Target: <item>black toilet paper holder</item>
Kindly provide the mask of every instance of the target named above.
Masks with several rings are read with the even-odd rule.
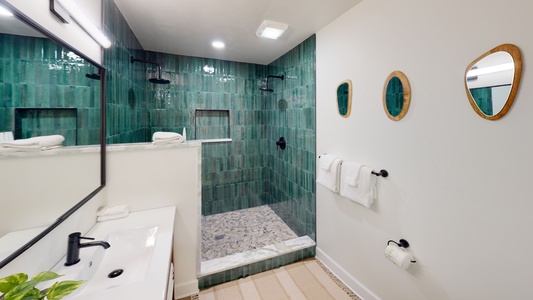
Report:
[[[407,248],[411,245],[409,243],[408,241],[404,239],[400,239],[399,242],[397,242],[393,240],[389,240],[387,243],[388,246],[391,242],[396,244],[398,247]]]
[[[403,248],[408,248],[410,245],[408,241],[404,239],[400,239],[399,242],[397,242],[393,240],[389,240],[387,243],[388,246],[391,242],[397,245],[398,247]],[[413,263],[416,263],[416,260],[412,260],[409,262]]]

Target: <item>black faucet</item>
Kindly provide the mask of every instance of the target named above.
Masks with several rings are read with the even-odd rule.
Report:
[[[80,247],[81,248],[96,246],[101,246],[105,249],[109,248],[110,244],[104,241],[99,241],[84,243],[85,244],[80,243],[80,239],[94,240],[94,238],[86,237],[81,237],[81,232],[77,232],[69,234],[68,239],[68,246],[66,259],[65,266],[70,266],[75,264],[80,261],[79,256]]]

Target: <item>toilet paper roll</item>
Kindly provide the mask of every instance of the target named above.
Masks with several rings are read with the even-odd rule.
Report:
[[[411,264],[411,261],[415,260],[413,258],[410,254],[403,250],[401,248],[394,244],[389,244],[391,245],[388,245],[385,251],[385,256],[395,264],[403,269],[407,269]]]

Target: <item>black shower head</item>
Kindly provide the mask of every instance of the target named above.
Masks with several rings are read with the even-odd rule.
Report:
[[[265,87],[261,87],[260,90],[263,91],[269,92],[273,92],[273,89],[271,89],[267,86],[269,86],[269,79],[271,78],[275,78],[279,79],[284,80],[284,75],[279,76],[269,75],[268,74],[266,82],[266,86]]]
[[[85,75],[87,78],[91,79],[100,80],[101,78],[100,74],[93,73],[89,73]]]
[[[273,89],[271,89],[267,87],[261,87],[260,90],[263,91],[269,92],[273,92]]]
[[[145,60],[141,59],[137,59],[132,56],[131,55],[130,60],[131,63],[138,62],[146,63],[156,65],[158,69],[158,78],[153,78],[149,79],[150,82],[156,84],[168,84],[171,82],[168,80],[162,79],[161,76],[161,68],[159,64],[155,62]]]
[[[160,78],[151,78],[148,80],[152,83],[157,84],[169,84],[170,82],[170,80],[168,80]]]

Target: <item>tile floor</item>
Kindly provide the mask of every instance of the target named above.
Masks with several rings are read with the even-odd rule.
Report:
[[[201,244],[202,262],[230,255],[264,247],[270,245],[297,238],[298,236],[277,216],[275,212],[266,205],[262,206],[202,217],[201,225],[202,239]]]

